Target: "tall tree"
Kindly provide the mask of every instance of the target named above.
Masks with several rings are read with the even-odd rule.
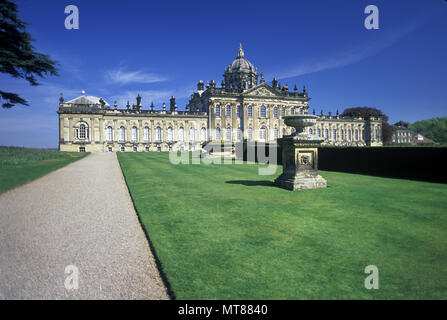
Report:
[[[354,107],[345,109],[342,116],[359,117],[367,118],[371,116],[376,117],[382,117],[382,136],[384,145],[388,145],[391,144],[393,131],[394,130],[392,126],[388,124],[389,117],[380,110],[375,108],[367,107]]]
[[[423,120],[418,121],[410,125],[410,129],[411,128],[416,132],[414,133],[419,133],[428,138],[436,142],[443,144],[447,144],[447,117],[440,118],[435,118]]]
[[[49,56],[36,52],[32,44],[33,40],[30,34],[26,32],[26,27],[27,23],[21,20],[18,16],[16,3],[6,0],[0,0],[0,72],[8,74],[16,78],[22,78],[29,82],[31,86],[36,86],[40,84],[36,81],[36,76],[43,78],[46,74],[58,76],[55,60],[51,60]],[[3,108],[10,108],[17,104],[28,105],[28,102],[15,93],[0,90],[0,98]]]

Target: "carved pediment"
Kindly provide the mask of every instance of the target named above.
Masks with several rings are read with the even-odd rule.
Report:
[[[260,87],[254,88],[246,92],[245,94],[251,96],[262,96],[273,97],[277,95],[271,89],[266,86],[262,86]]]

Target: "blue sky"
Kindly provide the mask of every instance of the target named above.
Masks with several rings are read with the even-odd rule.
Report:
[[[243,44],[246,57],[262,72],[269,83],[274,76],[291,88],[296,84],[300,89],[305,85],[311,98],[310,110],[336,111],[355,106],[369,106],[379,108],[389,115],[392,123],[399,120],[412,121],[434,117],[447,116],[446,64],[447,48],[447,2],[443,0],[409,1],[386,0],[300,1],[147,1],[139,0],[117,1],[91,1],[18,0],[19,16],[29,24],[28,30],[34,38],[37,51],[48,54],[60,63],[60,76],[41,79],[41,86],[31,87],[24,81],[0,74],[1,90],[16,92],[29,101],[30,107],[19,106],[6,110],[0,110],[0,145],[56,148],[58,136],[57,110],[60,91],[68,99],[76,98],[84,89],[88,95],[101,96],[112,105],[115,99],[122,108],[128,99],[132,103],[139,92],[142,97],[143,108],[148,108],[152,100],[158,108],[162,102],[169,103],[169,97],[175,94],[180,110],[184,108],[198,80],[215,80],[219,85],[225,68],[235,58],[239,42]],[[65,5],[77,5],[80,16],[80,30],[65,30]],[[379,8],[379,30],[366,30],[364,26],[365,6],[373,4]]]

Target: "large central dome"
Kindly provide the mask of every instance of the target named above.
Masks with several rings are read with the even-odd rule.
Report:
[[[247,60],[244,56],[244,52],[242,48],[242,47],[241,43],[238,51],[237,56],[237,57],[229,66],[227,70],[229,72],[239,72],[241,71],[256,72],[255,68],[251,62]]]

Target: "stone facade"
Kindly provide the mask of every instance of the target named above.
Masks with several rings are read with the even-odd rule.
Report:
[[[116,102],[113,107],[101,98],[83,95],[66,103],[61,95],[59,107],[59,150],[64,151],[81,151],[96,152],[119,151],[168,151],[177,148],[185,150],[194,150],[209,141],[222,142],[236,142],[245,139],[249,141],[275,142],[279,138],[291,134],[293,129],[284,124],[283,117],[296,114],[308,114],[310,99],[305,87],[300,93],[295,86],[291,92],[287,85],[283,86],[274,78],[271,84],[266,84],[262,72],[259,77],[257,69],[246,59],[241,45],[236,58],[225,70],[221,87],[217,87],[214,79],[205,84],[201,80],[197,85],[197,91],[193,93],[185,111],[178,111],[174,96],[170,101],[169,111],[164,104],[156,110],[153,104],[147,110],[143,110],[140,95],[131,107],[128,103],[125,109],[118,109]],[[336,145],[375,146],[382,145],[381,128],[382,120],[378,118],[354,118],[342,117],[337,115],[320,115],[316,124],[308,129],[310,133],[325,139],[323,144]]]
[[[395,143],[412,143],[413,141],[413,132],[410,127],[409,129],[409,124],[405,122],[401,121],[399,121],[393,125],[393,131],[392,142]]]

